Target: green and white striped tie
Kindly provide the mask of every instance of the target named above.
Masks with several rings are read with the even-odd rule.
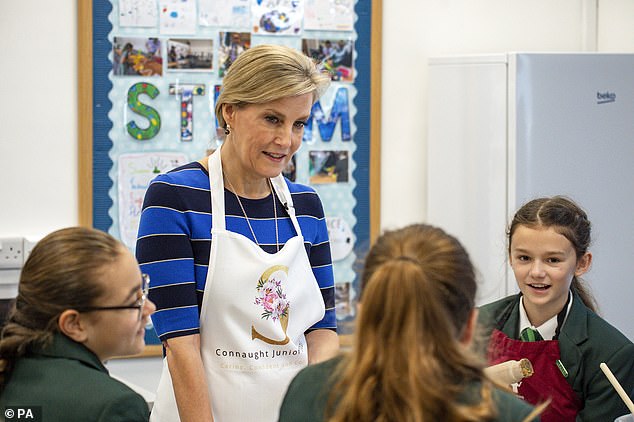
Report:
[[[528,328],[523,329],[520,335],[520,339],[523,341],[527,341],[529,342],[540,341],[544,338],[540,335],[539,331],[530,327],[526,327]]]

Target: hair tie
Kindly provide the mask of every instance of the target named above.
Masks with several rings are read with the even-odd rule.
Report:
[[[395,260],[404,261],[410,262],[420,266],[421,264],[419,260],[413,257],[405,255],[400,255],[394,258]]]

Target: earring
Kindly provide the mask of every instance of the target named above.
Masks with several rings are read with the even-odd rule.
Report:
[[[226,124],[226,128],[225,126],[224,131],[225,135],[229,135],[231,131],[231,128],[229,124]]]

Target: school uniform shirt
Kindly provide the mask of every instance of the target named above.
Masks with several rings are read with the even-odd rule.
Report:
[[[6,386],[0,395],[0,409],[15,406],[22,406],[32,409],[39,407],[41,411],[41,420],[47,422],[141,422],[149,420],[149,408],[144,398],[122,383],[109,376],[107,369],[93,352],[62,334],[56,333],[50,346],[35,350],[18,360]]]
[[[533,326],[530,321],[523,305],[523,297],[520,297],[519,316],[519,330],[520,334],[525,328],[530,328],[538,331],[542,339],[549,340],[554,338],[556,334],[558,322],[558,315],[555,315],[551,318],[543,323],[538,327]],[[567,305],[566,313],[564,317],[564,324],[570,311],[573,299],[571,297]]]
[[[617,417],[629,412],[627,408],[599,367],[601,362],[605,362],[630,396],[634,390],[634,344],[619,331],[589,309],[585,305],[577,294],[573,293],[572,305],[558,337],[561,362],[567,373],[566,380],[582,402],[582,407],[577,416],[577,421],[612,421]],[[479,314],[479,323],[490,334],[494,328],[500,324],[503,315],[511,315],[499,329],[509,338],[519,339],[520,294],[507,297],[481,307]]]
[[[323,422],[326,408],[329,403],[329,393],[338,380],[333,377],[343,356],[339,356],[324,362],[306,367],[293,379],[285,395],[280,411],[279,422]],[[492,398],[499,415],[491,422],[512,422],[521,421],[532,412],[533,407],[510,393],[494,389]],[[480,383],[474,382],[465,388],[465,393],[461,397],[461,401],[465,403],[471,403],[479,399]],[[533,421],[538,421],[540,417],[536,417]]]

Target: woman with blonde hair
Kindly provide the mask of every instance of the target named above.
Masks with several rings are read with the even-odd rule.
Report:
[[[382,234],[366,256],[361,285],[360,305],[354,344],[350,353],[303,370],[291,383],[281,409],[280,421],[436,421],[519,421],[530,416],[533,408],[510,393],[499,390],[484,376],[482,361],[471,352],[469,347],[474,335],[477,313],[474,304],[476,285],[474,270],[466,251],[456,239],[438,228],[423,224],[416,224]]]
[[[226,73],[216,105],[216,117],[226,136],[221,147],[209,156],[159,176],[148,187],[141,217],[136,252],[142,268],[152,276],[150,296],[159,306],[152,320],[167,354],[151,417],[153,421],[275,421],[286,386],[296,373],[309,363],[319,362],[336,354],[338,346],[334,305],[334,283],[328,235],[322,204],[314,189],[285,179],[281,174],[299,147],[313,105],[329,84],[329,78],[319,72],[312,60],[293,48],[274,45],[259,45],[241,53]]]
[[[146,298],[149,279],[142,274],[134,257],[123,244],[104,232],[89,228],[73,227],[54,231],[36,244],[21,271],[17,297],[2,331],[0,342],[0,405],[9,421],[11,413],[19,408],[33,420],[77,422],[94,421],[121,422],[148,421],[149,409],[143,397],[110,376],[103,362],[113,357],[137,354],[143,351],[145,326],[156,306]]]

